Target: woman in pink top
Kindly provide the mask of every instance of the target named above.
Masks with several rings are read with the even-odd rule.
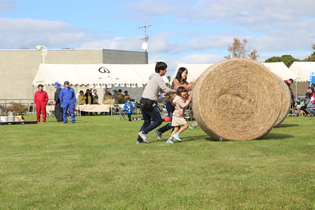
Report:
[[[180,67],[177,72],[176,76],[172,83],[171,88],[177,90],[179,86],[185,87],[188,91],[189,95],[190,93],[192,88],[193,82],[189,83],[185,80],[187,80],[188,70],[184,67]],[[176,95],[176,93],[172,94],[169,94],[166,98],[166,109],[169,117],[172,119],[172,116],[175,109],[175,105],[173,102],[174,99]],[[162,141],[162,134],[167,131],[173,128],[171,123],[169,123],[160,128],[155,130],[158,140]]]

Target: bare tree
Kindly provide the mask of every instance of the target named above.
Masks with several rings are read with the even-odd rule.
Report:
[[[250,49],[250,48],[248,45],[248,40],[244,38],[241,42],[238,38],[234,38],[234,40],[233,44],[228,47],[228,51],[230,52],[230,55],[226,56],[224,56],[225,59],[236,58],[248,58],[253,60],[257,60],[260,56],[259,56],[257,51],[255,50],[249,53]]]

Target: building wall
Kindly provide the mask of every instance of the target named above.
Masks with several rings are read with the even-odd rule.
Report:
[[[43,62],[42,51],[27,49],[25,50],[0,50],[0,100],[7,99],[11,99],[15,100],[20,99],[32,99],[34,92],[38,88],[32,86],[32,82],[37,72],[39,65]],[[106,50],[102,49],[96,50],[81,50],[64,49],[60,50],[49,50],[44,63],[51,64],[97,64],[101,63],[108,64],[148,64],[147,52],[124,51],[114,50]]]
[[[148,64],[148,57],[147,52],[133,52],[131,53],[127,51],[109,50],[103,50],[103,63],[106,64]]]

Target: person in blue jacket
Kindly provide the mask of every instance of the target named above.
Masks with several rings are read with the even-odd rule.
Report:
[[[128,121],[132,121],[131,118],[131,114],[134,112],[134,108],[132,102],[131,104],[131,99],[129,98],[127,98],[123,108],[122,110],[126,112],[128,116]]]
[[[67,116],[67,112],[69,108],[70,114],[70,116],[72,120],[72,123],[75,123],[75,116],[74,111],[76,99],[75,93],[73,88],[69,87],[69,81],[65,81],[64,83],[64,87],[60,92],[60,102],[63,108],[63,122],[66,123],[68,122]]]

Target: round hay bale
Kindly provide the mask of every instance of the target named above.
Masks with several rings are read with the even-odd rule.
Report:
[[[274,74],[275,77],[278,83],[281,84],[281,102],[282,104],[279,116],[274,126],[275,127],[281,124],[285,119],[287,117],[290,110],[291,104],[291,94],[289,89],[287,85],[278,75]]]
[[[200,126],[211,138],[219,140],[220,139],[240,141],[243,140],[252,140],[261,138],[268,134],[278,119],[281,108],[281,85],[267,68],[258,62],[247,59],[238,58],[222,61],[211,66],[201,75],[195,83],[193,90],[193,109],[196,120]]]

